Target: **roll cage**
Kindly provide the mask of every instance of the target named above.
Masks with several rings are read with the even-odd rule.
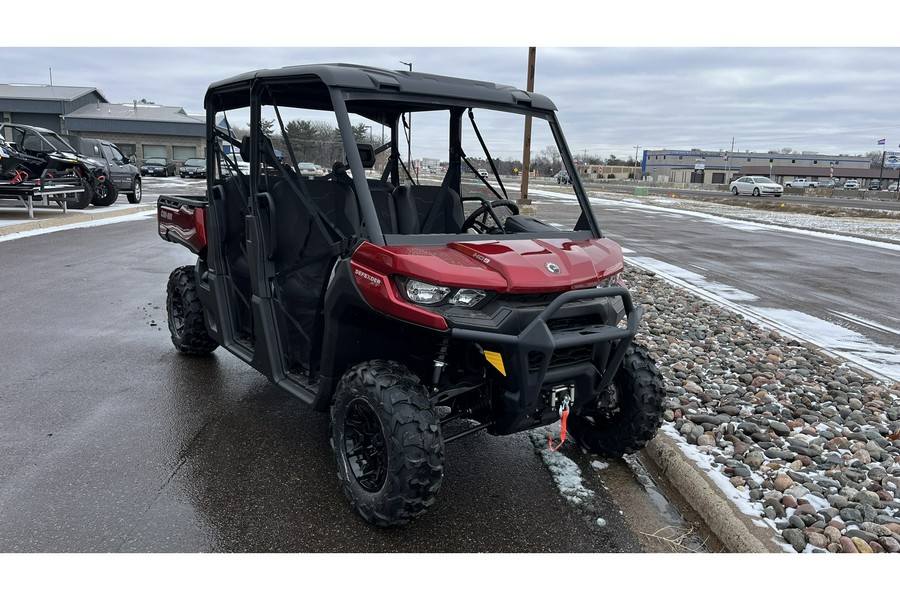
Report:
[[[492,214],[491,200],[514,202],[502,180],[476,122],[475,111],[498,111],[544,120],[548,124],[564,167],[574,174],[577,170],[555,116],[556,107],[544,96],[500,85],[415,72],[382,70],[352,65],[335,64],[291,67],[248,73],[212,84],[206,94],[208,174],[225,173],[242,178],[250,201],[249,211],[260,215],[267,207],[258,205],[261,192],[270,187],[269,177],[297,180],[293,166],[297,164],[279,111],[285,107],[333,112],[344,151],[344,161],[323,179],[342,179],[352,187],[358,203],[360,223],[355,237],[379,245],[427,245],[447,243],[447,234],[458,240],[467,233],[433,225],[433,208],[443,202],[477,200]],[[384,214],[377,209],[373,194],[397,188],[405,183],[417,186],[418,173],[403,161],[402,136],[408,125],[406,116],[437,111],[446,111],[449,116],[446,126],[449,131],[445,174],[438,190],[430,189],[431,198],[417,198],[425,231],[398,233],[385,224]],[[582,212],[572,232],[541,230],[542,237],[601,238],[601,232],[581,183],[576,177],[572,184]],[[391,133],[386,142],[378,146],[360,144],[354,136],[352,117],[361,116],[385,127]],[[490,165],[489,178],[482,177],[468,157],[461,141],[464,123],[469,122]],[[230,124],[219,121],[217,115],[236,108],[250,108],[250,135],[244,140],[234,136]],[[473,174],[485,187],[479,198],[466,195],[462,178],[464,172]],[[387,152],[387,165],[378,180],[366,179],[374,157]],[[249,177],[240,177],[235,154],[223,151],[223,144],[240,149],[240,157],[250,165]],[[309,202],[311,212],[319,217],[320,227],[334,234],[338,229]],[[267,136],[262,127],[264,109],[277,124],[273,136]],[[288,156],[277,157],[271,140],[280,137]],[[527,232],[501,232],[504,236],[532,238],[534,234]],[[309,197],[299,186],[295,186],[299,198]]]

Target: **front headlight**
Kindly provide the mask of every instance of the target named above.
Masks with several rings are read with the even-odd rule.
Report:
[[[621,279],[621,273],[600,280],[596,287],[599,288],[605,288],[619,286],[625,287],[625,282]]]
[[[441,302],[450,292],[450,288],[420,281],[409,279],[405,284],[405,288],[406,294],[409,300],[418,304],[431,305]]]
[[[474,289],[468,289],[464,288],[459,290],[453,295],[449,301],[450,304],[466,308],[470,308],[475,306],[481,302],[487,295],[485,291]]]

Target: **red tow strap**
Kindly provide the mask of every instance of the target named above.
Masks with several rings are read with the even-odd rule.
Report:
[[[563,409],[561,416],[561,422],[560,441],[558,445],[554,448],[552,434],[548,434],[549,439],[548,440],[549,449],[553,452],[555,452],[562,446],[566,439],[566,424],[569,411],[568,409]]]

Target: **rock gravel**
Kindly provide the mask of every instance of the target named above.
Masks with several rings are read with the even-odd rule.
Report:
[[[657,362],[666,384],[665,433],[680,437],[708,460],[701,466],[720,472],[769,528],[786,550],[799,552],[864,553],[900,552],[900,434],[900,384],[883,381],[834,359],[810,344],[759,326],[748,319],[672,285],[646,270],[627,264],[624,276],[637,304],[646,308],[637,340],[648,348]]]

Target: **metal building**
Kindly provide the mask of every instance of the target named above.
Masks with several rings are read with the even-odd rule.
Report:
[[[732,156],[727,152],[720,151],[660,149],[662,150],[644,150],[641,168],[643,177],[654,181],[674,183],[691,183],[724,184],[740,176],[751,175],[765,175],[780,183],[801,177],[813,179],[837,178],[841,179],[870,177],[871,162],[868,157],[838,155],[735,152]]]
[[[65,133],[62,116],[86,105],[108,102],[107,98],[95,88],[83,87],[39,85],[25,84],[0,84],[0,121],[18,123],[45,128],[60,133]]]
[[[189,116],[182,108],[157,105],[140,101],[133,101],[128,104],[112,104],[97,88],[27,84],[0,84],[0,121],[43,127],[59,133],[106,139],[116,144],[126,155],[135,156],[139,163],[149,156],[165,156],[180,163],[188,158],[204,156],[205,130],[204,117]]]

